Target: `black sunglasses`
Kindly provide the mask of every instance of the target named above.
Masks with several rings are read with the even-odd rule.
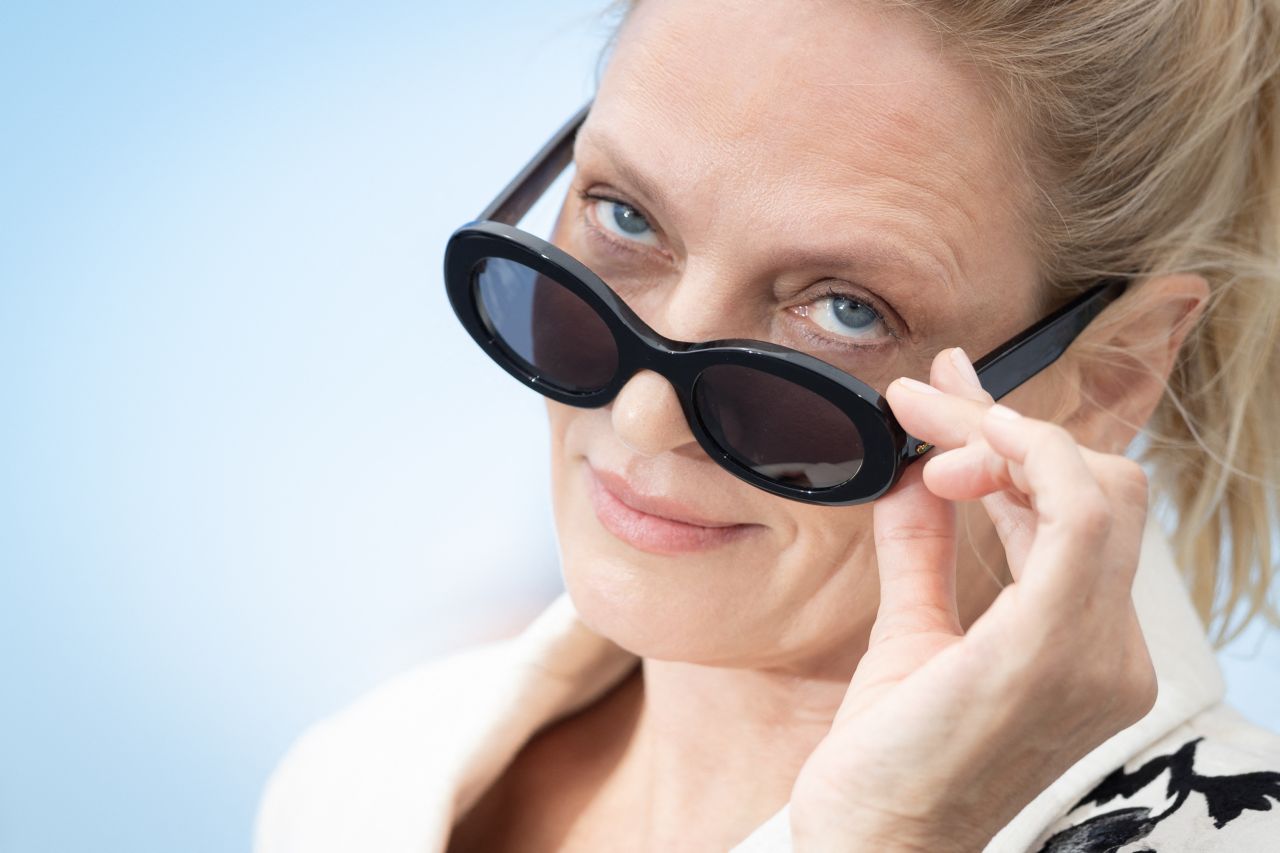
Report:
[[[649,368],[673,385],[693,435],[711,458],[740,479],[776,495],[812,504],[849,505],[874,500],[890,488],[909,464],[932,447],[905,434],[882,395],[852,375],[809,354],[769,342],[745,339],[687,342],[666,338],[645,324],[601,278],[565,251],[514,226],[572,161],[573,141],[590,108],[589,103],[565,124],[476,220],[458,229],[449,239],[443,268],[449,301],[464,327],[490,357],[519,380],[555,401],[581,407],[606,406],[636,371]],[[974,363],[984,388],[997,400],[1055,361],[1095,316],[1125,290],[1127,279],[1106,279]]]

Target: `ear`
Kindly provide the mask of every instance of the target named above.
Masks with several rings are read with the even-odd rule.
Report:
[[[1121,453],[1150,418],[1163,396],[1167,382],[1186,337],[1201,316],[1210,295],[1206,280],[1197,274],[1172,274],[1147,279],[1130,288],[1123,298],[1109,307],[1079,339],[1081,353],[1076,359],[1075,370],[1079,384],[1079,407],[1063,423],[1084,445],[1108,452]]]

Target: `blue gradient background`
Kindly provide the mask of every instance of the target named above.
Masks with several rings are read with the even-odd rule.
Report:
[[[518,625],[559,589],[541,401],[489,364],[458,327],[443,296],[439,268],[446,235],[481,207],[588,93],[604,30],[600,0],[536,3],[223,3],[212,9],[157,3],[11,5],[0,12],[0,618],[3,701],[0,705],[0,851],[228,851],[248,848],[255,803],[267,773],[302,727],[419,660]],[[1255,720],[1280,728],[1280,644],[1274,632],[1253,631],[1224,654],[1234,700]]]

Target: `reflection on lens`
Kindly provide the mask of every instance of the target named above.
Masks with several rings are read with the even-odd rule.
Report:
[[[521,367],[542,381],[572,392],[594,391],[606,386],[617,370],[618,354],[613,336],[601,317],[584,301],[559,283],[523,264],[504,258],[487,258],[476,265],[473,279],[478,301],[489,329],[503,346],[517,357]]]
[[[805,489],[829,488],[851,480],[860,469],[864,452],[860,434],[851,419],[832,403],[813,391],[769,373],[737,365],[714,365],[701,372],[694,389],[695,405],[706,429],[720,446],[761,475],[782,484]]]

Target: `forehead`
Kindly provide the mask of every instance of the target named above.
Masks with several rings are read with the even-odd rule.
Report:
[[[775,236],[773,244],[815,239],[815,224],[823,224],[827,240],[838,233],[912,255],[951,285],[980,272],[993,248],[1006,255],[1020,235],[1021,183],[1015,180],[1005,131],[980,77],[956,62],[919,15],[878,3],[853,0],[640,0],[623,30],[578,146],[586,163],[623,155],[671,200],[656,216],[686,238],[707,246],[743,238],[737,227]]]

